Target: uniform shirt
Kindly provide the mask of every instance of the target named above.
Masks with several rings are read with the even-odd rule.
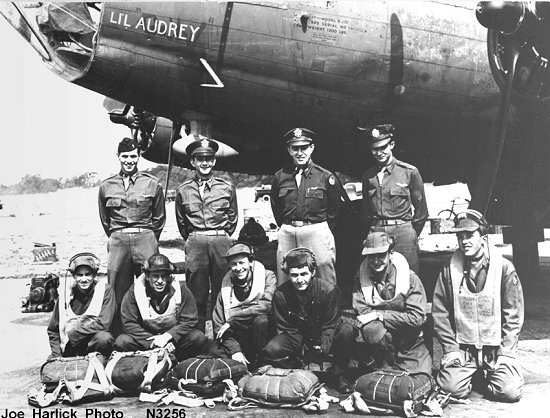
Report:
[[[115,314],[116,306],[114,291],[109,284],[106,284],[102,307],[99,315],[96,321],[86,321],[86,324],[82,324],[71,331],[70,336],[70,342],[74,347],[82,340],[89,336],[101,331],[109,331],[113,319]],[[58,299],[55,305],[47,330],[49,338],[52,355],[56,357],[61,357],[62,355],[60,344],[61,340],[59,330],[59,312]],[[91,302],[94,293],[92,290],[87,296],[76,289],[74,289],[73,298],[70,303],[71,308],[76,315],[80,315],[85,312]]]
[[[419,172],[416,167],[393,158],[392,162],[384,168],[385,172],[381,184],[377,176],[381,169],[377,166],[372,167],[364,173],[362,183],[363,203],[367,221],[386,220],[397,220],[412,221],[413,227],[419,236],[428,217],[428,213],[423,182]]]
[[[289,224],[293,221],[304,221],[310,223],[320,223],[326,221],[332,231],[335,225],[336,216],[341,203],[341,192],[340,187],[332,173],[310,161],[303,173],[299,188],[296,182],[296,167],[283,168],[276,173],[273,180],[271,190],[271,205],[275,220],[279,226],[285,223]]]
[[[319,278],[313,278],[305,294],[305,298],[298,298],[297,292],[290,280],[282,284],[273,295],[272,310],[278,334],[284,333],[290,336],[300,336],[304,338],[303,343],[311,347],[319,344],[326,355],[330,351],[336,328],[340,320],[339,307],[339,291],[331,284]]]
[[[509,260],[503,259],[501,287],[501,306],[502,340],[497,352],[498,355],[504,355],[512,357],[516,356],[518,341],[524,318],[524,302],[521,284],[514,267]],[[435,287],[432,306],[432,311],[434,322],[434,329],[443,347],[444,354],[454,351],[458,351],[460,347],[455,338],[455,326],[451,277],[449,266],[445,266],[440,273]],[[481,269],[477,276],[485,274],[486,280],[486,269]]]
[[[151,345],[147,338],[164,333],[165,332],[169,333],[176,344],[184,337],[197,327],[198,321],[198,313],[195,300],[189,290],[184,283],[179,283],[181,290],[181,305],[177,317],[177,322],[171,329],[158,329],[157,334],[152,334],[149,330],[145,328],[143,322],[135,296],[135,284],[131,287],[125,295],[120,308],[122,327],[123,332],[131,336],[134,340],[142,345],[146,346]],[[169,293],[171,298],[174,293]]]
[[[121,173],[108,178],[101,183],[99,190],[98,203],[101,222],[106,234],[110,236],[112,232],[128,227],[139,227],[151,229],[155,234],[159,238],[166,221],[164,193],[161,185],[155,177],[147,173],[138,171],[129,177],[129,186],[126,190]]]
[[[199,191],[199,180],[196,176],[195,178],[184,182],[177,189],[175,206],[177,223],[180,233],[185,240],[193,230],[224,230],[229,235],[233,234],[236,228],[238,215],[236,192],[234,186],[230,183],[220,178],[213,177],[206,181],[204,185],[204,195],[202,198]]]

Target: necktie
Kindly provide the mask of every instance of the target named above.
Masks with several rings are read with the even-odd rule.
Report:
[[[383,184],[382,183],[386,168],[384,165],[379,172],[378,171],[377,177],[379,181],[379,184]]]
[[[302,168],[299,168],[296,173],[295,176],[297,186],[300,187],[301,182],[302,178],[303,170]]]

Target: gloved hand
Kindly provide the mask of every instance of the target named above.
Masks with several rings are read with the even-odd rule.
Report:
[[[446,354],[441,361],[441,366],[464,366],[464,356],[462,352],[458,351],[454,351]]]
[[[168,333],[167,332],[165,333],[147,338],[147,340],[151,340],[150,348],[162,348],[166,346],[170,341],[173,337]]]
[[[231,357],[232,359],[240,362],[247,366],[248,366],[249,362],[245,356],[242,352],[236,352],[238,353],[234,353]]]

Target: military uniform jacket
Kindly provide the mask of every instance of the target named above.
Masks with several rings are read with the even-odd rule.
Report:
[[[304,343],[310,347],[314,345],[320,345],[325,354],[329,353],[337,325],[340,321],[339,306],[339,291],[331,284],[319,278],[313,278],[306,292],[305,306],[301,304],[298,298],[297,293],[290,279],[280,286],[274,294],[272,302],[272,312],[276,323],[277,333],[303,337]]]
[[[179,283],[181,294],[181,303],[177,317],[177,321],[175,325],[169,329],[159,328],[154,330],[145,324],[141,315],[135,292],[135,285],[134,283],[125,295],[121,305],[121,313],[122,331],[130,336],[142,345],[148,346],[151,343],[146,338],[168,332],[176,344],[190,332],[196,328],[198,321],[198,313],[194,297],[184,283]],[[174,290],[170,287],[170,298],[176,297]]]
[[[380,171],[379,166],[373,166],[364,173],[362,182],[363,204],[367,222],[372,222],[378,220],[398,220],[411,221],[418,236],[422,230],[428,216],[428,212],[423,182],[418,169],[414,166],[394,158],[392,162],[387,166],[381,184],[376,176]]]
[[[73,346],[77,344],[84,339],[101,331],[109,331],[116,309],[116,304],[114,291],[109,284],[105,284],[102,305],[98,316],[88,317],[81,321],[77,327],[72,328],[69,334],[69,340]],[[60,331],[59,327],[60,323],[60,313],[59,304],[60,300],[58,297],[47,329],[52,356],[58,357],[62,356]],[[91,303],[96,290],[94,285],[94,291],[84,297],[73,292],[69,304],[71,310],[77,315],[83,315],[88,309]],[[61,286],[59,291],[62,291]]]
[[[121,173],[110,177],[103,181],[99,188],[98,203],[101,222],[106,234],[110,236],[112,232],[128,227],[141,227],[153,230],[158,240],[166,221],[164,195],[162,187],[155,177],[147,173],[138,171],[129,178],[129,186],[126,191]]]
[[[511,357],[516,357],[519,336],[524,320],[524,303],[522,287],[514,267],[510,261],[503,257],[502,264],[502,274],[500,295],[501,299],[501,309],[502,339],[499,347],[495,347],[496,354]],[[455,337],[455,321],[453,303],[453,288],[451,278],[451,269],[448,264],[442,270],[439,275],[434,292],[432,307],[432,311],[434,322],[434,329],[442,346],[444,354],[459,350],[460,346]],[[478,277],[478,281],[485,283],[485,277]],[[486,274],[483,269],[481,276]],[[484,353],[488,352],[484,347]]]
[[[238,209],[237,204],[236,191],[233,185],[223,179],[216,177],[211,177],[206,183],[204,190],[204,197],[200,196],[198,178],[188,180],[183,183],[177,188],[175,209],[177,223],[180,233],[185,240],[190,233],[196,230],[224,230],[228,235],[232,235],[236,228],[238,217]]]
[[[245,300],[241,301],[231,308],[231,313],[230,318],[227,318],[225,312],[229,307],[225,306],[224,297],[224,289],[231,288],[230,297],[236,297],[232,290],[231,269],[225,276],[222,283],[222,289],[217,299],[216,305],[212,314],[212,322],[214,334],[214,336],[227,321],[230,325],[233,323],[243,323],[243,328],[248,324],[257,316],[263,314],[268,315],[271,309],[271,303],[274,292],[276,288],[276,277],[273,271],[267,270],[259,261],[254,261],[253,281],[260,281],[258,275],[263,275],[263,287],[252,300],[248,301],[255,285],[252,284],[249,294]]]
[[[310,161],[309,165],[304,171],[298,188],[295,177],[297,169],[293,166],[284,168],[275,173],[270,192],[272,210],[276,221],[279,226],[294,221],[303,221],[309,223],[320,223],[326,221],[332,231],[334,227],[337,215],[341,202],[341,187],[331,172]]]

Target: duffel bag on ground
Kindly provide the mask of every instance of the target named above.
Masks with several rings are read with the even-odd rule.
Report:
[[[248,372],[246,365],[230,358],[216,358],[209,356],[197,356],[183,361],[176,365],[173,369],[169,371],[164,380],[164,387],[176,390],[189,390],[202,397],[214,397],[219,396],[223,393],[226,386],[223,380],[230,379],[236,382]]]
[[[152,349],[154,350],[130,352],[113,352],[105,368],[107,376],[115,393],[133,394],[143,392],[150,393],[162,387],[162,380],[173,364],[169,354],[164,348]]]
[[[408,416],[415,416],[422,408],[422,402],[433,390],[435,386],[435,382],[431,375],[423,372],[413,373],[409,373],[405,371],[393,370],[378,370],[359,377],[355,383],[355,391],[360,393],[362,398],[368,406],[373,406],[391,409],[403,413]]]
[[[42,391],[35,391],[28,396],[29,404],[40,407],[47,406],[58,403],[76,404],[108,399],[113,395],[110,383],[106,375],[104,367],[108,359],[96,352],[84,356],[61,358],[55,358],[47,361],[41,368],[41,380],[44,385]]]
[[[300,407],[308,402],[308,401],[323,385],[315,374],[311,371],[299,369],[285,369],[275,368],[271,366],[263,366],[251,375],[245,376],[239,380],[238,384],[239,392],[239,397],[232,400],[229,404],[230,409],[239,409],[250,406],[250,404],[278,407]]]

